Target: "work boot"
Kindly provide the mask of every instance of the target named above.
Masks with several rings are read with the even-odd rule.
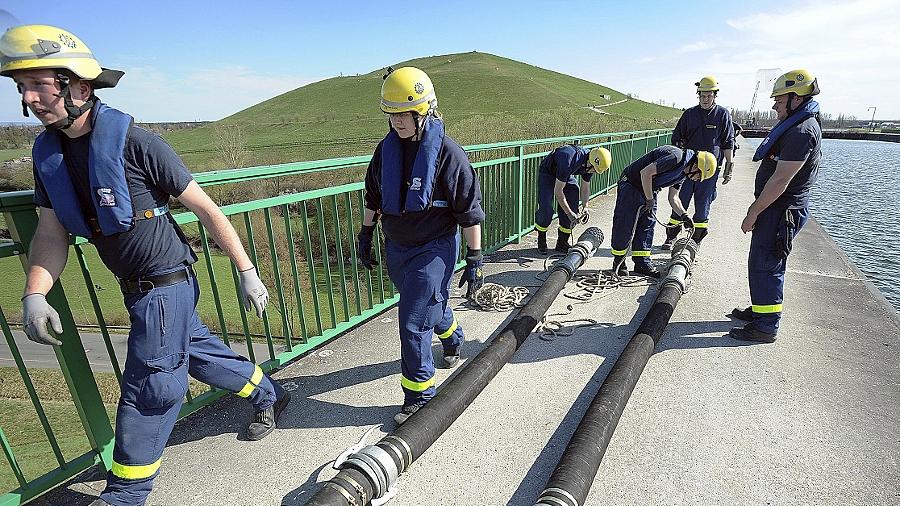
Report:
[[[753,320],[753,316],[752,307],[748,307],[744,309],[738,308],[734,308],[731,312],[729,316],[748,322],[750,322]]]
[[[462,346],[461,344],[455,351],[449,352],[445,350],[443,356],[443,365],[445,369],[450,369],[455,368],[458,364],[460,360],[460,349]]]
[[[540,232],[539,230],[537,240],[537,247],[540,254],[546,254],[548,249],[547,243],[546,232]]]
[[[628,275],[628,271],[625,262],[625,255],[621,256],[614,256],[613,261],[612,270],[615,275],[622,277]]]
[[[569,253],[570,245],[568,240],[571,234],[559,231],[557,242],[555,248],[556,251],[562,253]]]
[[[248,439],[254,441],[261,439],[273,432],[276,427],[276,421],[289,402],[291,397],[290,392],[284,391],[283,395],[271,406],[261,411],[257,411],[252,422],[248,425]]]
[[[653,278],[660,278],[661,274],[659,270],[654,266],[650,263],[635,263],[634,274],[641,275]]]
[[[776,341],[776,334],[764,332],[755,328],[752,323],[749,323],[743,327],[738,327],[732,328],[729,334],[732,338],[740,340],[764,343],[772,343]]]
[[[676,227],[666,228],[666,232],[667,238],[661,246],[661,250],[667,251],[671,250],[672,247],[680,232],[681,228],[680,226]]]
[[[394,420],[398,426],[403,424],[406,420],[424,406],[424,403],[416,404],[402,407],[400,412],[394,415]]]
[[[704,238],[708,235],[708,228],[696,228],[693,233],[692,239],[695,243],[699,245]]]

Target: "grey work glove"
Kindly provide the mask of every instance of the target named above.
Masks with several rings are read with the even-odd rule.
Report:
[[[245,310],[249,311],[251,307],[255,308],[257,316],[261,318],[268,302],[269,295],[267,290],[260,278],[257,269],[254,267],[244,271],[240,271],[241,302],[243,303]]]
[[[723,180],[723,185],[728,183],[731,180],[734,163],[727,161],[724,163]]]
[[[56,334],[60,334],[64,331],[57,311],[48,303],[44,294],[34,293],[23,297],[23,322],[24,330],[29,340],[33,341],[39,344],[61,346],[62,342],[56,339],[48,330],[48,324]]]
[[[587,224],[587,223],[589,219],[589,212],[587,208],[583,208],[580,214],[576,216],[575,220],[574,221],[581,224]]]

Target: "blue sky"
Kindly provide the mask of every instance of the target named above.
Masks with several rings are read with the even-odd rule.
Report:
[[[877,118],[900,118],[900,53],[896,36],[900,23],[900,0],[706,2],[507,1],[383,2],[346,2],[202,1],[160,2],[94,1],[56,3],[4,0],[0,21],[58,25],[75,33],[90,47],[103,66],[127,72],[117,88],[99,94],[105,101],[134,115],[140,121],[215,120],[307,83],[343,73],[365,73],[410,58],[475,50],[499,55],[597,82],[652,102],[661,99],[682,107],[696,105],[693,83],[705,74],[718,76],[721,88],[718,103],[747,110],[752,97],[758,69],[807,67],[819,77],[824,111],[870,117],[868,107],[877,106]],[[12,81],[3,78],[0,82],[0,122],[22,120]],[[757,107],[768,108],[772,103],[763,89]]]

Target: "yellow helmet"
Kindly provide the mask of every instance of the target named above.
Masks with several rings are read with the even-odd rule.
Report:
[[[717,81],[714,76],[711,75],[702,77],[698,82],[695,82],[695,86],[697,86],[697,92],[708,91],[718,91],[719,89]]]
[[[426,115],[437,107],[437,101],[433,85],[427,74],[418,68],[410,67],[403,67],[389,73],[384,80],[381,93],[381,109],[386,113],[392,114],[412,111],[422,116]]]
[[[612,163],[612,159],[610,151],[603,147],[595,147],[590,150],[588,157],[589,164],[593,167],[593,172],[597,173],[601,173],[609,169]]]
[[[713,176],[718,168],[718,161],[712,153],[705,151],[698,151],[696,157],[696,161],[700,174],[700,181],[703,181]]]
[[[21,25],[9,29],[0,38],[0,75],[11,77],[14,71],[40,69],[66,69],[81,80],[91,81],[94,88],[106,88],[115,86],[124,73],[120,71],[101,68],[89,48],[75,35],[61,28],[45,25]]]
[[[773,87],[771,98],[790,93],[794,93],[799,96],[811,96],[819,93],[819,89],[816,77],[805,69],[795,69],[784,74],[777,79]]]

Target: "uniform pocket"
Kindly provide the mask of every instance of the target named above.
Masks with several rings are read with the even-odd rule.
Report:
[[[151,410],[160,409],[168,409],[182,400],[187,390],[188,354],[181,352],[154,359],[145,361],[145,378],[138,397],[137,403],[140,408]]]
[[[792,243],[798,229],[798,220],[794,214],[797,210],[787,209],[782,214],[777,230],[776,242],[777,252],[781,258],[787,258],[792,249]]]

